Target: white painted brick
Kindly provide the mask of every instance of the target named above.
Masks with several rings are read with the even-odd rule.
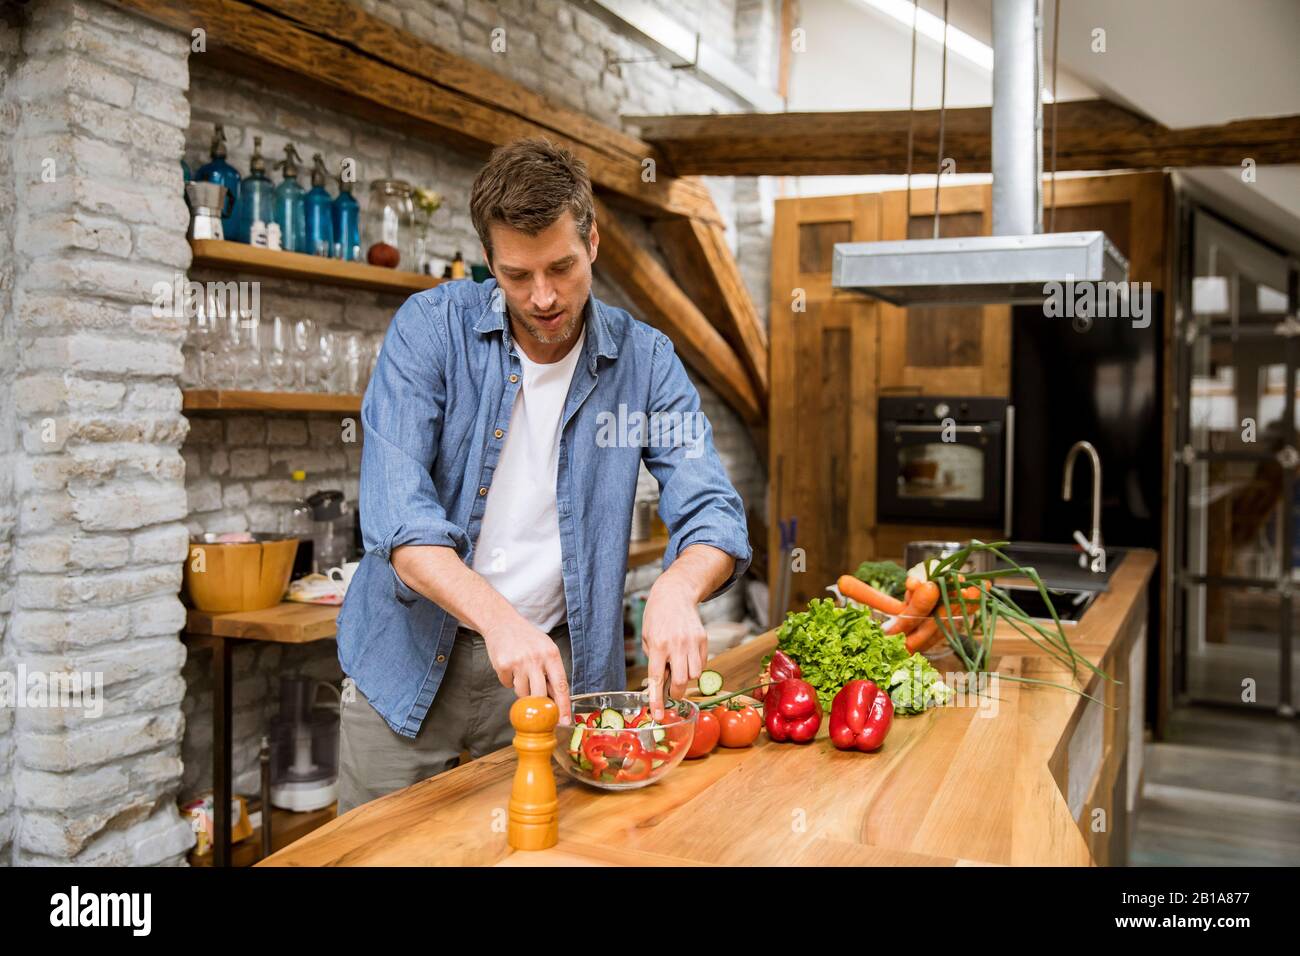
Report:
[[[131,633],[138,637],[173,634],[184,628],[187,610],[176,595],[166,595],[133,603],[129,609]]]
[[[178,269],[184,270],[190,265],[192,257],[190,246],[185,239],[184,232],[156,228],[150,225],[140,224],[134,227],[135,253],[139,259],[155,262]]]
[[[90,216],[79,211],[70,214],[47,214],[30,221],[20,220],[15,242],[26,254],[34,258],[66,250],[79,250],[121,257],[128,257],[132,252],[131,228],[120,221]]]
[[[45,532],[72,519],[73,513],[73,499],[65,492],[45,494],[27,494],[20,501],[18,516],[18,534],[26,534]]]
[[[173,343],[143,341],[120,336],[112,337],[81,333],[68,336],[56,336],[36,341],[23,354],[23,367],[34,369],[65,368],[76,371],[167,376],[178,376],[184,364],[179,347]]]
[[[134,92],[134,108],[145,115],[182,131],[188,126],[190,112],[188,101],[182,90],[142,79],[137,82]]]
[[[124,607],[82,609],[74,611],[15,610],[13,628],[20,646],[44,652],[60,652],[69,648],[92,646],[99,642],[109,643],[125,639],[130,633],[129,613]]]
[[[18,605],[24,608],[46,610],[133,600],[157,594],[174,593],[180,590],[182,570],[179,564],[100,573],[51,575],[20,573],[16,575]]]
[[[23,537],[16,552],[15,570],[19,572],[33,572],[51,574],[76,570],[117,568],[125,564],[129,554],[129,542],[121,536],[88,535],[58,533],[39,537]]]
[[[91,722],[72,733],[52,734],[19,734],[18,757],[29,768],[61,772],[98,765],[158,748],[178,741],[183,730],[183,717],[178,710],[155,713],[138,713],[117,719]]]
[[[188,552],[188,534],[183,524],[169,524],[149,528],[132,534],[129,539],[131,561],[135,564],[153,564],[180,563],[184,561]]]
[[[79,811],[84,807],[122,796],[128,791],[129,777],[125,766],[119,765],[102,767],[73,773],[57,773],[19,768],[15,774],[15,797],[18,807],[37,808],[48,811]]]
[[[74,516],[86,530],[131,530],[148,525],[183,520],[187,514],[185,489],[177,485],[143,481],[129,483],[120,481],[109,488],[84,492],[76,495],[73,506]]]

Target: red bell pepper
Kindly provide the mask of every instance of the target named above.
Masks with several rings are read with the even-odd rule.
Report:
[[[772,658],[767,667],[760,676],[760,683],[777,682],[792,678],[802,678],[801,669],[797,663],[784,652],[778,649],[774,651]],[[761,685],[755,692],[754,696],[760,700],[764,699],[769,688]]]
[[[585,734],[582,743],[582,753],[592,764],[592,774],[597,777],[608,768],[610,756],[622,759],[639,757],[644,751],[636,734]]]
[[[797,678],[788,678],[770,687],[764,701],[764,714],[766,727],[770,738],[778,742],[790,741],[805,744],[813,739],[821,723],[822,709],[815,690],[809,683]]]
[[[846,684],[835,696],[830,716],[829,733],[832,743],[841,750],[856,749],[863,752],[870,752],[879,749],[891,728],[894,709],[889,693],[869,680],[854,680]]]
[[[658,755],[659,751],[649,752],[639,748],[637,752],[631,755],[617,772],[615,778],[617,782],[627,782],[643,780],[649,777],[652,769],[652,759]]]

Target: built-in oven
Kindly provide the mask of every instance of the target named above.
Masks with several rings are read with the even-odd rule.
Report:
[[[879,459],[877,514],[878,522],[911,522],[933,524],[966,524],[1003,527],[1009,510],[1010,482],[1009,466],[1012,462],[1013,410],[1005,399],[983,397],[921,396],[899,397],[880,397],[878,408]]]

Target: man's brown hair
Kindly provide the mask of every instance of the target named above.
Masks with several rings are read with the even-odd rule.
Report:
[[[594,213],[592,190],[585,163],[567,150],[542,137],[518,140],[494,150],[473,183],[470,200],[471,220],[490,261],[493,254],[488,226],[497,222],[532,237],[555,223],[566,210],[572,211],[579,238],[585,245],[589,239]]]

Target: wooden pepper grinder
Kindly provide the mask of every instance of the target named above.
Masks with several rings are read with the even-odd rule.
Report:
[[[519,757],[509,803],[507,836],[509,847],[520,850],[541,850],[555,845],[558,840],[558,803],[551,757],[555,742],[554,729],[558,721],[558,707],[550,698],[533,696],[517,699],[510,709],[510,721],[516,732],[513,743]]]

